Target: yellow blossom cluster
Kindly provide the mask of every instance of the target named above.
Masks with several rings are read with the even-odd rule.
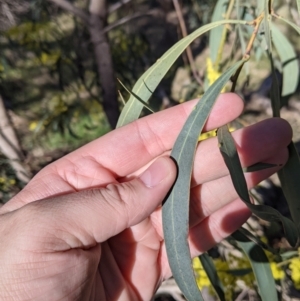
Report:
[[[270,265],[272,273],[273,276],[276,281],[283,279],[285,276],[285,274],[282,268],[275,262],[270,262]]]
[[[292,258],[290,262],[289,267],[291,271],[291,278],[293,282],[296,289],[300,289],[300,258],[298,257],[294,257],[296,258]]]
[[[221,75],[221,73],[217,70],[216,70],[210,57],[209,56],[206,60],[206,75],[209,86],[213,84]],[[221,92],[221,93],[225,92],[225,87],[224,87]]]
[[[1,176],[0,179],[0,190],[3,191],[8,191],[12,186],[16,184],[16,180],[13,178],[9,178]]]

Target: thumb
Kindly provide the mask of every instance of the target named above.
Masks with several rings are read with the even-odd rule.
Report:
[[[55,237],[67,242],[68,246],[72,248],[78,248],[91,245],[102,242],[119,233],[129,227],[137,224],[150,215],[161,203],[174,182],[176,177],[176,167],[173,161],[167,157],[161,157],[154,162],[151,166],[138,177],[128,182],[110,184],[103,188],[87,190],[67,195],[34,202],[23,207],[33,218],[27,218],[27,219],[43,225],[40,229],[46,230],[49,235],[52,232]],[[62,237],[58,237],[61,233]]]

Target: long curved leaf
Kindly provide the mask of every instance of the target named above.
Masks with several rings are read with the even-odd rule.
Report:
[[[209,40],[209,44],[210,58],[214,64],[217,58],[220,44],[223,32],[223,30],[224,26],[220,26],[216,28],[215,28],[210,31]],[[219,0],[217,2],[213,12],[212,18],[212,22],[217,22],[215,21],[223,20],[227,9],[228,4],[228,0]]]
[[[274,64],[274,62],[272,54],[268,52],[268,56],[270,63],[271,69],[272,81],[270,93],[271,103],[272,107],[273,117],[280,117],[281,99],[280,92],[279,83],[277,75]]]
[[[171,48],[152,66],[141,76],[131,91],[133,92],[146,102],[148,101],[153,92],[156,88],[161,80],[176,60],[186,48],[195,39],[203,34],[208,31],[218,26],[226,24],[245,24],[248,22],[241,20],[224,20],[208,24],[198,29],[189,35],[178,42]],[[134,96],[130,96],[129,100],[124,107],[119,118],[117,126],[118,127],[125,125],[139,118],[139,116],[143,108],[143,104],[136,100]]]
[[[297,224],[299,230],[300,228],[300,187],[299,183],[300,179],[300,162],[297,150],[293,142],[291,142],[288,147],[289,153],[289,159],[285,165],[278,173],[279,178],[282,186],[283,192],[286,198],[293,221]]]
[[[289,25],[293,28],[300,34],[300,27],[294,23],[285,18],[281,16],[275,15],[276,19],[277,17],[278,19],[283,21]]]
[[[299,15],[300,13],[300,0],[297,0],[297,5]]]
[[[262,301],[274,301],[278,300],[278,298],[275,283],[267,256],[261,247],[248,239],[247,237],[240,232],[236,232],[231,235],[237,242],[240,247],[244,252],[248,258],[255,276],[257,285],[259,289],[259,293],[261,297]]]
[[[297,55],[293,47],[289,41],[284,35],[278,28],[278,27],[271,23],[272,35],[274,44],[281,61],[283,69],[283,79],[282,96],[286,96],[295,92],[297,88],[299,80],[299,65]]]
[[[289,219],[280,214],[277,210],[269,206],[263,205],[256,205],[252,204],[250,199],[246,181],[244,176],[243,171],[236,148],[234,141],[229,131],[227,126],[223,126],[217,131],[220,150],[231,176],[232,181],[237,193],[241,199],[254,214],[263,219],[269,221],[277,221],[281,222],[285,232],[286,237],[289,242],[293,247],[297,245],[298,241],[298,231],[296,225]]]
[[[272,54],[272,41],[270,23],[269,5],[269,0],[264,0],[264,23],[263,21],[264,27],[264,35],[267,48],[267,52],[270,54]]]
[[[273,248],[267,244],[260,240],[260,238],[256,237],[256,236],[246,229],[242,227],[241,227],[235,232],[238,232],[242,235],[246,236],[249,240],[260,246],[262,249],[266,250],[275,255],[279,255],[279,250]]]
[[[257,15],[261,14],[264,10],[264,7],[266,0],[257,0]]]
[[[218,78],[216,82],[211,86],[208,89],[201,100],[197,104],[187,120],[176,141],[170,156],[176,161],[178,168],[178,176],[172,189],[163,206],[162,212],[163,218],[163,227],[165,242],[169,263],[174,277],[178,285],[187,299],[195,301],[199,300],[203,300],[197,285],[192,267],[190,252],[187,240],[189,227],[189,201],[191,176],[196,146],[197,146],[199,134],[201,132],[211,110],[221,90],[230,78],[245,61],[243,60],[236,63]]]
[[[207,253],[204,253],[199,256],[199,259],[207,275],[216,293],[221,301],[226,301],[223,284],[222,283],[217,273],[217,271],[215,266],[211,258],[210,257]]]

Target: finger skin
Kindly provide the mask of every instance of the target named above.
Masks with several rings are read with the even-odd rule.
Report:
[[[190,225],[192,226],[223,207],[232,201],[238,198],[237,193],[233,185],[230,175],[225,176],[195,187],[191,191],[191,196]],[[281,169],[281,165],[273,168],[269,168],[258,172],[246,173],[245,178],[249,189],[253,188],[262,181]],[[279,162],[285,163],[288,157],[288,151],[285,147],[285,149],[278,149],[276,155],[265,161],[276,162],[281,161]]]
[[[238,151],[241,162],[243,167],[247,167],[259,162],[266,162],[276,154],[279,149],[286,148],[292,138],[292,129],[288,122],[280,118],[271,118],[242,129],[234,131],[232,134]],[[218,146],[218,141],[216,137],[199,143],[195,158],[195,165],[193,171],[193,181],[192,186],[195,186],[229,174]],[[286,157],[279,157],[267,162],[281,165],[286,163]]]
[[[115,183],[117,178],[125,177],[141,168],[157,157],[162,155],[167,151],[171,149],[187,117],[198,101],[194,100],[140,119],[130,124],[111,132],[104,136],[90,143],[62,158],[46,167],[34,177],[26,187],[16,196],[0,209],[3,212],[14,210],[30,202],[52,196],[56,196],[81,190],[94,187],[105,186],[110,183]],[[243,102],[236,94],[228,93],[220,95],[207,121],[205,128],[207,130],[218,127],[236,118],[243,111]]]

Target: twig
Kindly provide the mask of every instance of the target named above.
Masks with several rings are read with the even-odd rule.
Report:
[[[186,49],[186,51],[189,63],[194,77],[198,83],[202,86],[203,86],[203,82],[199,75],[195,65],[195,63],[191,49],[191,48],[189,45]],[[173,0],[173,5],[174,5],[178,20],[179,20],[180,28],[181,28],[182,36],[185,37],[187,36],[187,31],[181,8],[179,3],[178,0]]]
[[[139,13],[135,13],[135,14],[127,16],[126,16],[115,22],[114,23],[107,26],[103,29],[103,32],[106,33],[111,30],[130,21],[137,18],[144,16],[149,16],[152,14],[148,13],[143,13],[145,14]]]
[[[243,289],[242,291],[238,296],[235,301],[241,301],[245,298],[243,297],[246,297],[249,291],[249,289]]]
[[[15,25],[16,23],[15,19],[8,5],[6,5],[8,4],[4,2],[3,4],[2,2],[2,7],[3,11],[6,15],[11,24],[11,25]]]
[[[291,0],[286,0],[288,6],[292,17],[293,17],[294,20],[297,25],[300,26],[300,20],[299,15],[297,10],[293,8],[291,4]]]
[[[245,62],[249,59],[250,55],[255,39],[256,38],[259,31],[259,28],[263,19],[264,19],[264,13],[261,14],[261,15],[257,17],[258,18],[253,21],[249,24],[255,26],[254,30],[247,45],[245,53],[243,57],[245,60]],[[234,75],[231,79],[232,81],[232,85],[231,92],[234,92],[236,87],[237,81],[244,64],[242,64],[238,69]]]
[[[117,10],[122,7],[122,6],[127,4],[131,2],[133,0],[122,0],[117,3],[112,5],[108,8],[108,12],[109,14]]]
[[[88,23],[89,21],[89,17],[88,13],[87,13],[81,9],[76,7],[69,2],[65,0],[47,0],[54,3],[61,8],[62,8],[80,18],[85,22]]]
[[[214,62],[214,66],[217,71],[219,71],[219,69],[220,63],[222,59],[222,56],[226,40],[227,32],[227,27],[225,24],[223,28],[222,35],[220,45],[218,50],[217,57],[216,61]],[[227,20],[229,19],[233,9],[235,1],[234,0],[230,0],[230,3],[228,4],[228,8],[224,19]]]

